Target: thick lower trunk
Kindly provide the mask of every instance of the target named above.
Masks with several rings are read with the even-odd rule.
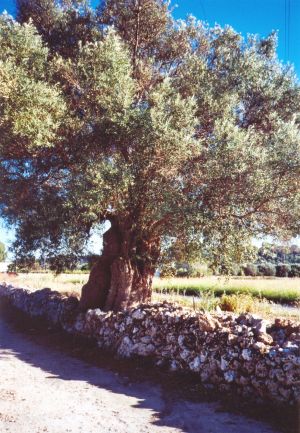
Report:
[[[112,224],[112,226],[104,235],[104,242],[103,253],[99,260],[92,268],[88,282],[83,286],[80,305],[83,310],[91,308],[100,308],[106,311],[111,310],[118,311],[140,302],[148,302],[151,297],[152,281],[155,269],[155,264],[158,257],[156,244],[143,242],[134,247],[135,255],[130,254],[134,240],[129,236],[128,232],[122,233],[117,225]]]

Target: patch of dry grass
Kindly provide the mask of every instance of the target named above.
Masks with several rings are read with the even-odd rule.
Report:
[[[76,292],[80,293],[82,287],[88,279],[88,274],[62,274],[56,275],[52,273],[30,273],[26,274],[22,274],[14,275],[4,274],[0,275],[0,281],[5,281],[12,284],[22,287],[26,286],[36,290],[44,288],[48,288],[62,292]]]

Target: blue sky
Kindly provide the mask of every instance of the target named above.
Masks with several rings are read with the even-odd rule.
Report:
[[[278,30],[278,55],[281,60],[286,63],[288,62],[294,64],[297,75],[300,79],[300,0],[176,0],[171,2],[175,6],[173,14],[177,18],[185,18],[188,14],[192,14],[198,18],[207,22],[211,25],[217,23],[223,26],[227,24],[231,25],[235,30],[241,33],[245,36],[249,33],[259,34],[261,36],[266,36],[273,30]],[[13,15],[15,11],[15,0],[0,0],[0,14],[4,9]],[[0,240],[8,244],[12,238],[12,232],[4,229],[0,222]],[[92,3],[97,4],[97,0]]]
[[[227,24],[231,25],[235,30],[241,33],[245,36],[249,33],[259,34],[261,36],[266,36],[273,30],[278,31],[278,36],[279,40],[278,51],[279,58],[283,61],[293,63],[298,76],[300,76],[300,0],[177,0],[177,6],[174,11],[174,15],[177,19],[183,17],[190,12],[198,18],[208,22],[211,26],[217,23],[223,26]]]

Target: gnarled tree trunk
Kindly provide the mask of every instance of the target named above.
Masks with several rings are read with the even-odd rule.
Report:
[[[120,224],[115,220],[111,220],[111,228],[104,234],[103,241],[103,250],[102,255],[92,269],[87,283],[83,286],[80,303],[81,310],[85,310],[91,308],[100,308],[106,311],[111,310],[118,311],[136,303],[149,301],[151,297],[152,283],[156,265],[159,255],[159,246],[157,240],[147,240],[138,238],[132,229]]]

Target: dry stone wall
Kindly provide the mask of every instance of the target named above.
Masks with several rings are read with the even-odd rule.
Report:
[[[277,319],[271,323],[249,314],[239,315],[224,313],[214,314],[194,312],[175,305],[166,303],[144,304],[119,313],[104,312],[99,309],[89,310],[85,313],[78,311],[78,300],[74,297],[67,297],[49,289],[34,291],[4,284],[0,286],[0,298],[5,299],[13,306],[32,317],[40,317],[68,332],[94,339],[100,348],[107,348],[122,357],[150,357],[157,365],[166,367],[174,371],[190,372],[196,374],[205,386],[224,392],[239,394],[244,397],[279,403],[300,404],[300,324],[289,320]]]

